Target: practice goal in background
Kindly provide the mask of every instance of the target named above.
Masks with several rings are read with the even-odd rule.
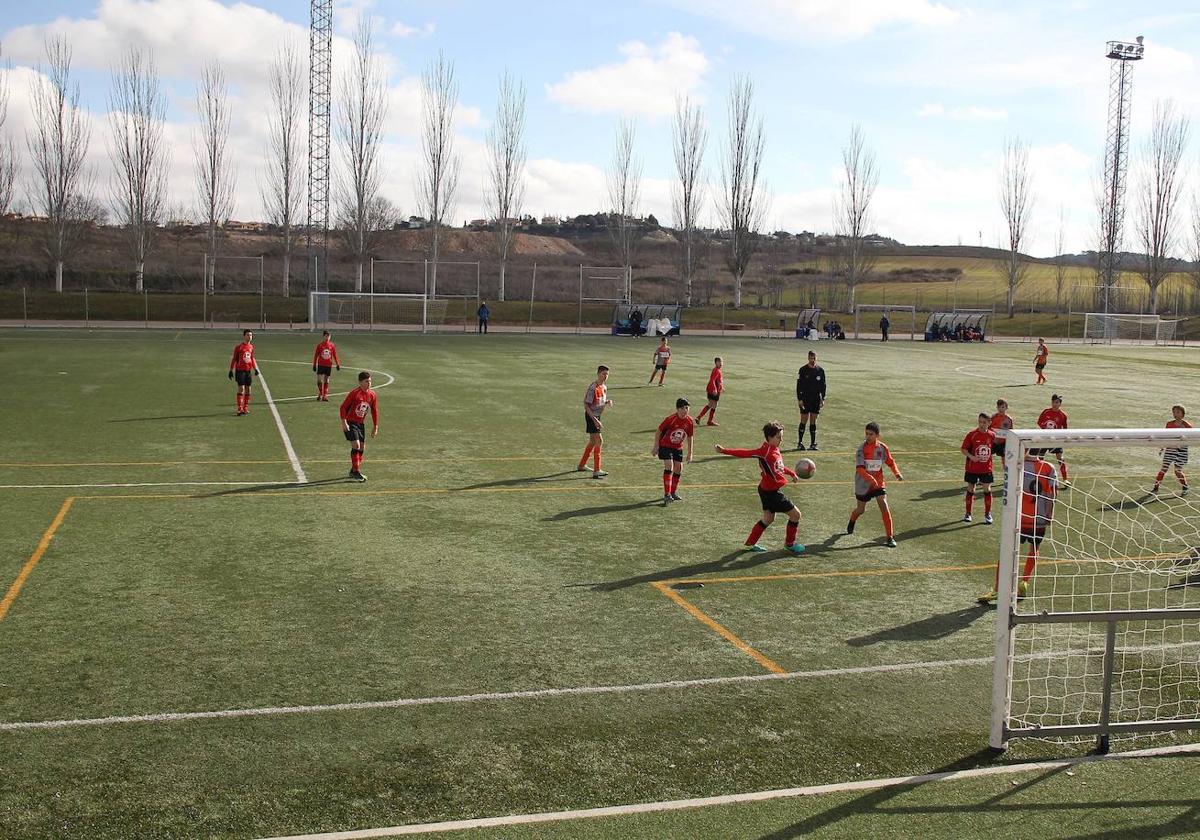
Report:
[[[915,339],[915,306],[856,304],[854,314],[854,338],[858,339],[860,335],[860,314],[866,318],[864,325],[873,333],[879,330],[879,321],[884,314],[888,315],[890,323],[889,333],[903,333],[903,322],[907,322],[910,341]],[[894,315],[903,315],[908,317],[896,318]],[[879,313],[879,318],[874,317],[874,313]]]
[[[1085,342],[1100,343],[1116,340],[1137,343],[1147,342],[1157,344],[1163,344],[1174,340],[1178,321],[1164,319],[1157,315],[1150,315],[1126,313],[1109,313],[1085,312],[1084,337]]]
[[[427,332],[440,326],[445,316],[447,305],[445,300],[430,301],[425,295],[415,294],[332,292],[309,292],[309,322],[311,331],[332,326],[347,326],[350,330],[382,328],[407,328]]]
[[[1096,742],[1099,751],[1107,751],[1112,739],[1130,740],[1154,733],[1200,729],[1200,499],[1187,493],[1168,469],[1158,494],[1149,491],[1164,458],[1190,445],[1200,453],[1200,429],[1133,429],[1129,430],[1020,430],[1006,432],[1006,471],[998,579],[998,605],[990,745],[1002,749],[1014,737]],[[1036,465],[1026,468],[1025,452],[1062,448],[1076,475],[1070,486],[1035,476]],[[1025,593],[1019,586],[1036,531],[1021,523],[1023,513],[1041,513],[1045,526]],[[1052,456],[1040,468],[1054,476]]]

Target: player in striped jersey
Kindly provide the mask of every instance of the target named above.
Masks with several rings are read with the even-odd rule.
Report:
[[[1157,493],[1168,469],[1173,468],[1175,476],[1181,486],[1181,495],[1188,495],[1189,489],[1183,468],[1188,462],[1188,447],[1167,447],[1162,452],[1162,464],[1151,489],[1151,493]],[[1172,407],[1173,420],[1166,422],[1166,428],[1192,428],[1192,424],[1185,419],[1185,410],[1184,406],[1177,404]]]

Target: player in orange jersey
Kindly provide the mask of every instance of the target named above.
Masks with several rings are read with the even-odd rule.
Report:
[[[659,380],[658,384],[661,388],[664,384],[666,371],[671,358],[671,350],[668,344],[668,338],[664,335],[661,339],[660,344],[656,349],[653,356],[655,367],[647,384],[653,384],[655,374],[659,374]]]
[[[719,400],[724,391],[723,378],[723,361],[721,357],[714,357],[714,365],[706,389],[707,403],[696,419],[697,424],[706,414],[710,415],[706,426],[720,426],[715,421],[715,411]]]
[[[1054,468],[1039,457],[1036,450],[1029,450],[1026,454],[1021,477],[1021,501],[1019,525],[1020,529],[1019,545],[1027,545],[1024,566],[1018,585],[1017,598],[1024,598],[1028,593],[1028,586],[1034,571],[1040,545],[1053,518],[1054,506],[1058,489]],[[994,604],[998,597],[999,567],[997,563],[995,582],[992,590],[977,600],[982,604]]]
[[[335,346],[331,339],[330,331],[326,330],[323,334],[322,340],[315,348],[312,365],[317,378],[317,401],[328,401],[329,378],[333,367],[340,371],[340,360]]]
[[[248,415],[251,396],[252,379],[250,375],[258,376],[259,372],[254,354],[253,339],[253,332],[248,329],[244,329],[242,342],[235,346],[229,368],[228,378],[237,382],[237,416]]]
[[[847,534],[853,534],[857,520],[865,511],[866,505],[872,498],[876,500],[881,513],[885,530],[887,547],[892,548],[896,546],[893,522],[886,496],[883,466],[887,465],[899,482],[904,480],[888,447],[879,439],[880,429],[877,423],[871,421],[865,425],[865,440],[856,452],[856,465],[854,488],[857,505],[850,515],[846,530]]]
[[[345,437],[352,445],[350,456],[351,466],[349,477],[360,482],[365,482],[368,478],[360,471],[365,452],[365,418],[369,411],[373,421],[372,438],[377,437],[379,430],[379,413],[376,393],[371,388],[372,381],[370,372],[363,371],[358,374],[358,386],[347,394],[340,408],[341,423]]]
[[[585,416],[585,429],[589,436],[589,441],[577,466],[577,471],[586,471],[586,464],[590,456],[593,458],[593,479],[600,479],[609,475],[602,468],[603,425],[600,418],[605,408],[613,405],[613,401],[607,397],[606,381],[610,370],[605,364],[597,367],[596,379],[590,384],[585,392],[584,402]]]
[[[984,520],[985,524],[992,524],[993,520],[991,512],[992,501],[991,486],[994,480],[993,471],[993,444],[996,437],[989,427],[990,417],[985,413],[980,413],[977,418],[977,427],[966,434],[960,448],[966,459],[964,477],[966,486],[964,522],[971,522],[973,505],[976,487],[980,488],[984,499],[985,515]]]
[[[1166,447],[1162,453],[1162,463],[1150,493],[1157,493],[1169,467],[1173,467],[1174,474],[1181,486],[1181,495],[1188,495],[1189,487],[1182,468],[1188,463],[1188,447],[1183,447]],[[1173,420],[1166,422],[1166,428],[1193,428],[1192,424],[1184,418],[1186,413],[1184,406],[1177,404],[1172,407]]]
[[[721,454],[741,458],[756,458],[760,467],[761,475],[758,490],[763,513],[761,518],[754,526],[744,545],[745,550],[753,552],[766,552],[766,548],[758,544],[758,540],[773,521],[777,513],[786,513],[789,519],[786,529],[785,548],[793,553],[803,553],[805,546],[795,541],[801,516],[799,509],[781,491],[790,479],[794,484],[798,479],[798,475],[784,463],[780,448],[782,441],[783,426],[777,422],[772,421],[763,426],[764,443],[755,449],[734,449],[716,445],[716,451]]]
[[[651,454],[659,458],[663,464],[664,506],[672,501],[681,501],[677,491],[682,472],[683,456],[683,444],[686,439],[687,446],[687,462],[691,463],[693,459],[693,441],[695,429],[695,421],[690,415],[690,405],[687,399],[680,397],[676,402],[676,411],[667,417],[659,424],[655,440],[652,445]]]
[[[1048,349],[1043,338],[1039,338],[1035,356],[1034,364],[1036,376],[1036,380],[1035,384],[1042,385],[1047,381],[1043,371],[1047,363],[1048,357]]]

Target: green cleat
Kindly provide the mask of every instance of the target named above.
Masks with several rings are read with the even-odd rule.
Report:
[[[787,550],[794,554],[800,554],[805,551],[805,547],[803,544],[795,543],[794,544],[785,546],[786,550]]]
[[[757,544],[752,545],[744,545],[743,548],[744,551],[755,553],[762,553],[767,551],[769,549]]]
[[[998,594],[996,590],[992,590],[977,599],[977,603],[984,605],[994,604],[998,598]]]

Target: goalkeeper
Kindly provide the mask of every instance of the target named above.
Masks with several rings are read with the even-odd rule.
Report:
[[[1059,486],[1054,467],[1037,455],[1035,450],[1026,453],[1022,474],[1021,485],[1020,530],[1019,544],[1027,546],[1022,574],[1018,584],[1017,597],[1022,598],[1028,594],[1028,586],[1035,567],[1040,545],[1053,518],[1055,500]],[[998,598],[999,567],[998,563],[993,590],[978,599],[979,604],[994,604]]]

